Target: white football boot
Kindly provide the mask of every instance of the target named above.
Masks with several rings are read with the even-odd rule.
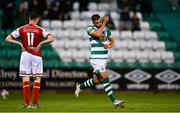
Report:
[[[81,92],[80,85],[81,84],[77,83],[76,84],[75,97],[79,98],[77,97],[79,97],[79,93]]]
[[[123,100],[115,100],[113,103],[113,105],[115,108],[120,107],[122,107],[124,102],[126,101]]]

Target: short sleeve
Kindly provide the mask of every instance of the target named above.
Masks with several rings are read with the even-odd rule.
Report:
[[[19,29],[19,28],[15,30],[11,33],[10,34],[12,37],[16,39],[17,38],[20,36]]]
[[[107,36],[108,38],[112,37],[112,34],[109,28],[107,31]]]
[[[89,26],[88,28],[87,26],[87,31],[88,35],[92,34],[90,33],[95,29],[91,26]]]
[[[47,38],[48,34],[49,36],[50,34],[47,30],[43,29],[43,37]]]

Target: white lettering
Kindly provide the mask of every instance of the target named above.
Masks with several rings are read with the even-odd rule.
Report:
[[[71,87],[75,86],[75,82],[73,81],[46,81],[45,84],[45,86],[49,88],[50,87],[58,88],[61,87]]]
[[[68,71],[56,70],[52,70],[52,76],[51,74],[52,78],[87,78],[88,77],[88,73],[83,71]]]
[[[170,84],[160,84],[157,86],[159,90],[179,90],[180,89],[180,85],[178,84],[172,84],[174,85]]]
[[[150,86],[148,85],[150,84],[127,84],[127,89],[143,89],[148,90]]]
[[[18,74],[17,72],[13,71],[6,71],[2,69],[0,71],[0,76],[1,74],[0,78],[3,78],[1,79],[6,78],[10,79],[15,80]]]

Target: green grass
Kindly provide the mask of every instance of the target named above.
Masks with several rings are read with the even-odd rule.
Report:
[[[176,92],[155,92],[157,93],[149,92],[118,92],[116,91],[115,95],[119,98],[126,100],[124,108],[119,108],[117,109],[113,108],[113,107],[109,99],[105,94],[104,92],[100,92],[86,91],[81,93],[79,98],[78,99],[74,97],[73,92],[65,92],[61,91],[57,92],[52,92],[43,91],[40,96],[40,102],[41,108],[37,109],[22,109],[19,107],[23,102],[23,98],[21,92],[23,91],[18,91],[20,92],[10,92],[10,95],[7,100],[4,100],[0,99],[0,112],[53,112],[180,112],[180,94]]]

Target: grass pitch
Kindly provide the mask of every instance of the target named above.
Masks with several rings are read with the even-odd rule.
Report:
[[[118,98],[126,100],[125,101],[125,106],[122,108],[113,108],[113,107],[109,99],[103,91],[94,92],[92,91],[86,91],[81,93],[79,98],[75,98],[73,94],[73,92],[62,91],[54,92],[42,91],[40,97],[40,104],[41,108],[37,109],[23,109],[19,107],[21,106],[23,102],[22,91],[16,92],[12,91],[14,92],[10,92],[10,94],[7,100],[4,100],[0,99],[0,112],[132,112],[180,112],[180,93],[174,92],[155,92],[157,93],[151,92],[129,92],[121,91],[123,92],[116,91],[115,94]]]

